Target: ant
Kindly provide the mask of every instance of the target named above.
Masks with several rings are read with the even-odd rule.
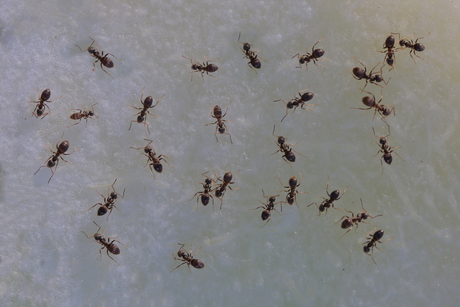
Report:
[[[242,57],[249,59],[249,62],[246,64],[257,73],[257,71],[253,68],[260,69],[261,67],[261,63],[258,57],[260,57],[260,58],[268,63],[267,61],[260,56],[256,55],[256,52],[258,52],[261,50],[256,51],[252,50],[251,51],[252,45],[246,42],[244,43],[240,41],[241,31],[238,38],[238,42],[243,44],[243,48],[239,48],[245,53],[245,57]]]
[[[129,131],[131,128],[132,122],[143,123],[145,127],[146,126],[149,133],[150,135],[150,133],[147,121],[146,123],[146,118],[147,114],[151,114],[148,109],[153,108],[160,102],[165,95],[163,95],[158,99],[154,105],[151,104],[153,104],[153,100],[152,96],[147,96],[143,102],[142,101],[144,90],[146,88],[144,88],[141,96],[140,101],[143,106],[142,108],[135,107],[130,105],[133,109],[141,110],[140,112],[135,114],[134,116],[140,114],[137,118],[137,119],[130,122]],[[154,116],[158,118],[159,117],[154,114],[152,114]]]
[[[377,265],[373,257],[373,249],[374,247],[382,251],[381,249],[376,246],[377,242],[382,243],[395,238],[393,237],[388,239],[382,242],[379,240],[383,237],[384,233],[384,230],[379,230],[372,234],[371,236],[370,232],[366,238],[369,241],[367,241],[362,244],[366,246],[363,246],[363,250],[367,255],[371,256],[372,259],[375,265]]]
[[[379,113],[382,117],[382,119],[386,117],[392,113],[392,111],[395,116],[395,107],[391,105],[384,105],[379,103],[383,100],[382,92],[380,98],[380,99],[377,103],[375,97],[372,93],[365,91],[363,92],[365,92],[371,95],[372,95],[372,97],[368,96],[362,97],[362,101],[364,105],[368,106],[368,108],[350,108],[353,109],[368,110],[374,108],[375,108],[373,119],[375,118],[376,113]]]
[[[358,67],[354,67],[352,71],[353,77],[357,80],[365,79],[366,83],[362,90],[363,91],[369,82],[382,88],[384,88],[380,85],[376,83],[384,82],[386,86],[388,83],[383,79],[382,75],[382,71],[374,72],[373,72],[376,67],[380,64],[380,62],[375,65],[369,73],[368,75],[366,72],[366,67],[362,62],[355,58],[364,68],[364,71],[362,68]]]
[[[392,147],[389,145],[389,141],[387,139],[390,135],[391,134],[390,130],[390,126],[385,122],[387,124],[389,133],[385,136],[381,137],[375,135],[375,131],[373,127],[372,127],[374,134],[375,137],[379,138],[379,143],[375,143],[381,147],[378,152],[374,155],[374,157],[380,153],[383,153],[382,158],[381,156],[380,160],[382,167],[382,175],[384,171],[382,160],[382,159],[389,165],[391,165],[392,161],[392,153],[394,152],[398,157],[404,161],[406,161],[402,158],[394,151],[391,149],[393,148],[397,149],[402,147],[403,146],[397,147]]]
[[[97,59],[97,60],[93,62],[93,70],[94,72],[95,63],[100,62],[100,66],[102,70],[106,73],[113,79],[113,76],[104,69],[103,66],[107,67],[108,68],[113,68],[114,64],[112,60],[108,57],[110,55],[119,60],[117,57],[110,53],[108,53],[104,54],[104,51],[99,52],[98,50],[97,43],[96,44],[96,48],[92,47],[92,46],[95,42],[94,38],[89,37],[92,41],[91,45],[87,48],[83,50],[77,45],[76,45],[80,50],[81,52],[88,51],[91,55],[92,56]]]
[[[284,185],[280,178],[276,177],[280,182],[283,187],[288,189],[289,190],[284,190],[277,192],[287,192],[286,196],[286,200],[289,205],[293,205],[294,201],[298,208],[299,207],[297,203],[296,198],[297,194],[307,193],[308,195],[308,192],[299,192],[297,189],[298,186],[300,186],[302,178],[302,172],[300,172],[300,180],[298,184],[297,177],[293,176],[289,178],[289,184],[288,186],[284,186]]]
[[[184,58],[189,59],[192,65],[191,68],[193,71],[190,73],[200,72],[204,83],[204,79],[203,74],[205,73],[208,75],[217,79],[221,79],[219,78],[214,76],[210,74],[208,74],[218,70],[218,66],[214,64],[209,64],[209,62],[218,60],[219,58],[211,60],[207,60],[207,55],[203,63],[201,64],[195,60],[193,60],[191,58],[186,57],[182,55]],[[193,78],[193,75],[191,75],[191,82]],[[194,64],[192,61],[196,62]]]
[[[400,50],[408,48],[410,49],[410,53],[409,53],[414,62],[415,63],[416,63],[414,58],[413,58],[412,54],[425,61],[425,62],[427,61],[417,55],[416,52],[421,52],[425,50],[425,46],[423,44],[419,43],[418,42],[419,39],[422,39],[430,35],[430,32],[429,34],[423,37],[417,38],[414,43],[413,40],[409,40],[402,38],[399,42],[400,46],[402,47],[404,47]]]
[[[275,203],[276,199],[279,195],[269,196],[265,196],[264,194],[264,190],[262,190],[264,198],[268,199],[268,203],[263,203],[263,202],[259,200],[263,205],[256,208],[249,210],[255,210],[259,208],[263,208],[264,209],[261,214],[261,217],[263,221],[267,220],[267,221],[262,227],[262,228],[269,222],[271,215],[270,211],[275,210],[273,211],[279,212],[275,209],[275,205],[279,203],[281,204],[281,212],[282,210],[282,202]]]
[[[307,53],[301,56],[299,52],[291,58],[293,58],[297,56],[299,61],[299,66],[295,67],[297,68],[301,68],[304,63],[307,71],[308,69],[308,64],[311,60],[316,65],[324,68],[324,67],[316,63],[319,61],[326,60],[326,57],[325,59],[317,60],[325,54],[325,51],[322,49],[314,49],[317,44],[325,37],[323,36],[322,38],[313,45],[311,53],[312,54],[308,53],[308,49],[307,48]]]
[[[194,259],[193,256],[197,254],[201,249],[201,246],[192,256],[192,246],[190,246],[190,252],[188,252],[183,248],[186,244],[177,243],[181,246],[177,253],[177,258],[175,254],[173,254],[173,259],[182,261],[183,262],[170,271],[171,272],[179,267],[184,264],[188,264],[187,265],[189,269],[190,273],[192,273],[190,269],[190,265],[197,269],[201,269],[205,267],[204,263],[200,260],[198,259]]]
[[[282,136],[278,136],[274,135],[275,128],[275,124],[274,127],[272,134],[273,136],[277,137],[277,141],[274,142],[279,146],[279,149],[274,153],[270,155],[273,155],[280,151],[284,153],[285,154],[281,157],[287,162],[295,162],[296,158],[294,153],[291,151],[294,151],[300,155],[304,157],[306,156],[304,156],[294,149],[289,147],[298,143],[290,144],[285,143],[286,139]],[[288,164],[292,167],[289,163]]]
[[[192,200],[198,193],[196,211],[198,210],[198,200],[201,196],[201,202],[203,206],[207,206],[211,197],[212,201],[212,205],[213,209],[214,212],[214,201],[213,196],[208,193],[212,192],[212,183],[215,181],[204,174],[209,173],[209,171],[202,174],[202,175],[206,177],[205,182],[205,183],[198,182],[203,185],[203,191],[200,191],[196,193],[195,194],[190,200]]]
[[[299,97],[295,97],[286,103],[283,99],[275,100],[274,102],[282,101],[286,106],[286,115],[282,118],[281,123],[288,114],[288,110],[290,109],[294,109],[293,114],[299,105],[303,110],[306,110],[313,111],[305,106],[316,106],[316,104],[304,104],[309,101],[314,97],[314,93],[310,92],[304,92],[308,89],[308,88],[304,90],[298,93]],[[305,93],[301,94],[303,92]]]
[[[45,165],[39,167],[39,169],[33,174],[35,175],[37,174],[39,170],[43,167],[47,167],[51,169],[52,175],[49,179],[48,182],[49,183],[51,179],[54,175],[54,172],[57,168],[59,160],[59,158],[68,163],[72,165],[74,165],[73,164],[69,162],[62,157],[62,155],[69,155],[80,149],[82,147],[80,147],[76,149],[70,153],[64,153],[68,150],[69,146],[69,142],[66,140],[60,143],[59,143],[62,138],[64,134],[64,132],[61,137],[57,143],[56,146],[57,151],[55,153],[47,144],[48,149],[52,152],[52,155],[45,161]]]
[[[170,157],[163,155],[156,156],[156,153],[153,147],[154,146],[148,146],[154,141],[145,138],[143,139],[150,142],[144,147],[137,148],[131,147],[132,148],[137,150],[141,149],[145,149],[143,154],[148,157],[148,159],[144,167],[150,162],[149,167],[155,179],[154,171],[153,173],[154,170],[159,173],[162,173],[163,167],[160,161],[162,160],[163,161],[171,167],[175,168],[169,164],[166,159],[163,158],[163,157],[171,159],[173,157]]]
[[[94,116],[96,117],[96,120],[99,116],[100,115],[95,115],[94,111],[94,106],[98,104],[98,101],[97,103],[92,105],[90,110],[72,109],[73,110],[77,110],[80,112],[73,113],[70,117],[70,119],[77,120],[78,120],[78,122],[67,127],[69,127],[79,124],[83,118],[84,119],[86,120],[86,127],[87,125],[87,119],[90,118],[95,119],[91,117]]]
[[[364,209],[362,199],[360,198],[361,203],[363,211],[358,213],[355,218],[353,212],[346,210],[344,211],[351,213],[352,217],[347,216],[343,216],[340,220],[335,223],[336,224],[342,220],[342,219],[346,218],[341,224],[341,228],[344,229],[348,229],[348,231],[340,237],[340,239],[348,233],[353,228],[353,224],[357,225],[356,226],[355,232],[359,225],[358,223],[361,222],[368,224],[368,223],[364,221],[362,221],[368,219],[366,218],[371,218],[373,219],[383,215],[378,215],[373,217],[367,213],[368,212]]]
[[[33,112],[31,113],[38,119],[40,116],[42,120],[47,114],[51,113],[51,112],[48,106],[45,102],[49,103],[54,101],[62,97],[63,96],[61,96],[50,101],[48,100],[50,97],[51,93],[50,89],[45,89],[40,96],[38,101],[27,101],[30,103],[35,103],[37,104]],[[48,108],[49,112],[44,114],[45,108]],[[38,91],[37,94],[38,96]]]
[[[383,45],[383,48],[388,50],[380,51],[378,52],[383,53],[385,53],[384,62],[386,61],[387,64],[392,67],[389,71],[390,71],[395,68],[394,67],[395,52],[398,51],[395,47],[395,40],[393,35],[389,35],[386,39]],[[382,69],[385,64],[385,62],[382,67]],[[391,34],[395,34],[397,33],[393,33]]]
[[[230,102],[226,109],[225,113],[222,116],[222,111],[220,106],[216,105],[211,112],[211,117],[215,118],[217,122],[206,124],[206,126],[214,124],[216,124],[216,134],[215,132],[216,141],[218,142],[217,134],[226,134],[230,136],[230,140],[233,145],[231,134],[225,132],[227,128],[224,122],[227,121],[234,121],[232,120],[223,120],[223,118],[226,115],[231,102]]]
[[[96,190],[96,191],[104,200],[104,204],[100,203],[97,203],[87,210],[85,212],[90,210],[94,207],[98,205],[100,206],[98,210],[97,215],[100,216],[104,215],[109,211],[110,211],[107,217],[107,221],[113,209],[114,208],[115,208],[119,211],[120,211],[115,205],[116,201],[118,200],[118,196],[119,196],[124,199],[125,190],[124,188],[123,195],[118,194],[114,188],[114,185],[117,180],[116,178],[112,185],[113,192],[110,193],[106,198]]]
[[[102,255],[101,250],[105,248],[108,256],[110,258],[114,261],[119,265],[120,265],[115,259],[110,256],[109,252],[115,255],[120,255],[120,251],[119,247],[113,242],[117,242],[126,247],[128,246],[126,246],[116,239],[118,237],[109,237],[107,241],[104,237],[103,231],[101,235],[98,231],[102,228],[97,223],[93,221],[94,224],[99,227],[95,234],[93,236],[89,237],[86,233],[82,231],[88,239],[94,238],[96,242],[104,246],[99,250],[100,254],[100,258],[102,258]],[[114,239],[111,242],[110,239]]]
[[[340,190],[336,190],[332,191],[329,195],[328,189],[329,181],[329,176],[327,176],[328,179],[326,187],[326,192],[329,198],[329,199],[319,196],[319,197],[324,199],[324,201],[318,206],[316,202],[314,202],[307,206],[308,207],[309,207],[314,204],[316,205],[319,210],[319,216],[320,216],[322,212],[326,211],[325,215],[326,213],[327,215],[327,209],[331,208],[330,207],[340,210],[340,209],[334,207],[334,201],[336,201],[340,199],[345,193],[348,187],[347,185],[343,192],[341,196],[340,194]]]
[[[231,181],[233,177],[232,172],[226,172],[223,177],[223,179],[222,179],[215,174],[217,181],[222,181],[222,182],[219,186],[215,188],[215,196],[221,200],[220,210],[222,208],[223,200],[224,195],[227,187],[231,189],[231,190],[235,190],[240,189],[240,187],[236,188],[233,188],[229,185],[235,183],[239,170],[235,176],[235,181]]]

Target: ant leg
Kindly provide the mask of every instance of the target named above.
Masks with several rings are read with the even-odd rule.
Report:
[[[186,263],[184,260],[177,258],[174,257],[175,260],[179,260],[184,261],[182,264],[180,264],[170,271],[170,273],[179,267],[184,264],[186,264]]]
[[[102,203],[98,203],[94,205],[88,209],[82,212],[86,212],[90,210],[96,206],[98,205],[103,206],[103,204]]]
[[[344,236],[350,231],[351,231],[352,226],[348,231],[339,238],[340,239]]]

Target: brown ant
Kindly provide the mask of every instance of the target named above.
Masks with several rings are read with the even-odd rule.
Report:
[[[332,191],[329,195],[328,189],[329,181],[329,176],[327,176],[328,179],[326,187],[326,192],[329,198],[329,199],[319,196],[319,197],[324,199],[324,201],[318,206],[316,202],[314,202],[307,206],[308,207],[309,207],[314,204],[316,205],[319,210],[319,216],[320,216],[322,212],[326,211],[325,215],[326,213],[327,215],[327,210],[331,207],[340,210],[340,209],[334,207],[334,201],[336,201],[340,199],[345,193],[348,187],[347,185],[343,192],[341,196],[340,194],[340,190],[336,190]]]
[[[54,101],[62,97],[63,96],[58,97],[53,100],[49,101],[48,99],[50,98],[51,93],[50,89],[45,89],[40,96],[38,101],[27,101],[30,103],[35,103],[37,104],[32,114],[37,118],[41,117],[42,120],[47,114],[51,113],[51,112],[48,106],[45,102],[49,103]],[[45,108],[48,108],[49,112],[44,114],[45,110]],[[37,94],[38,96],[38,91]]]
[[[62,157],[62,155],[69,155],[80,149],[82,147],[80,147],[76,149],[70,153],[64,153],[68,150],[69,146],[69,142],[66,140],[60,143],[59,143],[62,138],[64,134],[64,132],[61,137],[57,143],[56,146],[57,151],[55,152],[47,145],[46,145],[53,155],[48,158],[45,162],[45,165],[39,167],[39,168],[34,174],[34,175],[38,173],[38,171],[43,167],[47,167],[51,169],[52,175],[49,179],[48,182],[49,183],[51,179],[54,175],[54,172],[57,168],[59,160],[59,158],[68,163],[72,165],[74,165],[73,164],[69,162]]]
[[[216,133],[214,133],[216,138],[217,143],[218,141],[217,134],[226,134],[230,136],[230,140],[233,145],[231,134],[225,132],[227,128],[224,122],[227,121],[234,121],[232,120],[223,120],[223,118],[226,115],[231,102],[230,102],[226,109],[225,113],[222,116],[222,111],[220,106],[216,105],[211,112],[211,117],[215,118],[217,122],[206,124],[206,126],[214,124],[216,124]]]
[[[209,62],[215,61],[219,59],[207,60],[207,55],[203,63],[201,64],[195,60],[193,60],[190,58],[186,57],[182,55],[184,58],[189,59],[192,65],[191,68],[193,71],[190,73],[200,72],[204,83],[204,79],[203,74],[205,73],[208,75],[217,79],[221,79],[219,78],[214,76],[209,74],[218,70],[218,66],[214,64],[209,64]],[[191,75],[191,82],[193,78],[193,75]],[[196,63],[194,65],[193,61],[194,62]]]
[[[179,243],[177,244],[181,245],[181,246],[177,253],[177,258],[175,254],[173,254],[173,259],[182,261],[183,262],[170,271],[171,272],[179,267],[184,264],[186,263],[191,274],[190,265],[197,269],[201,269],[205,267],[204,263],[200,260],[198,259],[194,259],[193,256],[197,254],[201,249],[201,246],[192,256],[192,246],[190,246],[190,252],[187,252],[183,247],[186,245]]]
[[[103,66],[107,67],[108,68],[113,68],[114,64],[112,60],[108,57],[110,55],[119,60],[117,57],[110,53],[108,53],[104,54],[104,51],[99,52],[98,50],[97,43],[95,48],[91,46],[96,42],[93,38],[89,37],[92,41],[91,45],[87,48],[83,50],[77,45],[76,45],[80,50],[81,52],[88,51],[91,55],[92,56],[97,59],[97,60],[93,62],[93,69],[94,71],[95,64],[100,61],[100,66],[102,70],[106,73],[113,79],[113,76],[104,69]]]
[[[209,173],[209,171],[202,174],[202,175],[206,177],[205,182],[206,183],[199,183],[203,185],[203,191],[200,191],[196,193],[195,194],[190,200],[194,199],[198,194],[197,201],[196,212],[198,209],[198,199],[201,198],[201,202],[203,206],[207,206],[211,197],[212,201],[212,205],[213,209],[214,212],[214,201],[213,196],[208,193],[212,192],[212,183],[215,181],[204,174]]]
[[[282,101],[286,106],[286,115],[282,118],[281,123],[288,114],[288,110],[290,109],[294,109],[292,113],[294,113],[296,109],[300,106],[303,110],[306,110],[313,111],[305,106],[316,106],[316,104],[307,104],[305,103],[309,101],[314,97],[314,93],[310,92],[304,92],[306,89],[305,90],[298,93],[299,97],[295,97],[286,103],[283,99],[275,100],[274,102]],[[301,94],[303,92],[305,93]]]
[[[170,165],[164,157],[167,158],[171,159],[173,157],[170,157],[163,155],[156,156],[156,153],[153,147],[154,146],[148,146],[154,141],[145,138],[143,139],[150,142],[144,147],[137,148],[131,147],[132,148],[137,150],[141,149],[145,149],[143,154],[148,157],[148,159],[144,167],[148,164],[151,171],[155,179],[154,169],[157,173],[162,173],[163,167],[160,161],[163,161],[171,167],[175,168],[174,167]],[[150,164],[148,163],[151,162]]]
[[[218,177],[214,170],[217,181],[221,181],[222,182],[219,186],[215,188],[215,196],[221,200],[220,210],[222,208],[223,200],[224,195],[227,187],[231,189],[231,190],[235,190],[240,189],[240,187],[236,188],[233,188],[229,185],[235,183],[239,170],[235,176],[235,181],[231,181],[233,177],[232,172],[227,171],[224,175],[222,180],[221,177]]]
[[[296,198],[297,194],[307,193],[308,195],[308,192],[299,192],[297,189],[298,186],[300,186],[302,178],[302,172],[300,172],[300,179],[298,184],[297,177],[293,176],[289,178],[289,184],[288,186],[284,186],[284,185],[280,178],[276,177],[284,188],[287,188],[287,190],[283,190],[278,192],[278,193],[283,192],[287,192],[286,197],[286,201],[289,205],[293,205],[294,201],[298,208],[299,207],[297,203]]]
[[[296,158],[294,153],[291,151],[294,151],[300,155],[304,157],[306,157],[305,156],[299,153],[299,152],[289,146],[296,145],[298,142],[292,144],[288,144],[287,145],[286,140],[287,139],[282,136],[280,136],[274,135],[275,128],[275,124],[274,127],[272,134],[273,136],[277,137],[277,141],[274,142],[279,146],[279,149],[274,153],[270,155],[273,155],[280,151],[284,153],[282,157],[284,161],[288,162],[295,162]],[[292,167],[289,163],[288,164]]]
[[[422,39],[431,34],[429,32],[429,34],[423,37],[417,38],[414,43],[413,40],[409,40],[405,39],[404,38],[400,39],[399,43],[402,48],[400,50],[408,48],[410,49],[410,52],[409,53],[414,62],[415,63],[416,63],[414,58],[413,58],[412,54],[427,62],[427,61],[417,55],[416,52],[421,52],[425,50],[425,46],[423,44],[419,43],[418,42],[419,39]]]
[[[367,255],[371,256],[372,259],[375,265],[377,265],[373,257],[373,249],[374,247],[382,251],[381,249],[376,246],[377,242],[382,243],[395,238],[393,237],[388,239],[382,242],[379,240],[383,237],[384,233],[384,230],[379,230],[372,234],[372,235],[369,233],[366,238],[369,241],[367,241],[362,244],[366,246],[363,246],[363,250]]]
[[[372,95],[372,97],[368,96],[362,97],[362,101],[364,105],[368,106],[368,108],[350,108],[353,109],[368,110],[374,108],[375,108],[373,119],[375,118],[376,113],[380,114],[382,118],[382,119],[386,117],[392,113],[395,115],[395,109],[396,108],[391,105],[384,105],[379,103],[383,100],[382,92],[380,98],[380,99],[377,103],[375,97],[372,93],[365,91],[363,92],[365,92],[371,95]]]
[[[252,49],[252,45],[246,42],[244,43],[240,41],[241,31],[238,38],[238,42],[243,44],[243,48],[240,47],[240,48],[244,54],[245,52],[245,57],[242,57],[249,59],[249,62],[246,64],[257,73],[257,71],[253,68],[260,69],[261,67],[261,63],[259,59],[257,58],[260,58],[268,63],[267,61],[260,56],[256,55],[256,52],[258,52],[261,50],[254,51],[256,50],[250,50]]]
[[[363,91],[369,82],[382,88],[384,88],[380,85],[376,83],[384,82],[385,85],[389,84],[383,79],[382,74],[381,76],[382,72],[383,71],[373,72],[376,67],[380,64],[380,62],[375,65],[369,73],[368,75],[366,72],[366,66],[360,61],[355,58],[364,68],[365,69],[363,69],[359,67],[354,67],[352,71],[352,75],[356,80],[360,80],[365,79],[366,83],[362,90]]]
[[[87,125],[87,119],[90,118],[95,119],[91,117],[95,115],[96,119],[100,116],[94,113],[94,106],[98,104],[98,101],[97,103],[92,105],[90,110],[73,109],[71,110],[76,110],[80,112],[73,113],[70,117],[70,119],[77,120],[78,120],[78,122],[67,127],[69,127],[79,124],[83,118],[84,119],[86,120],[86,127]]]
[[[107,221],[113,209],[114,208],[115,208],[119,211],[120,211],[115,205],[116,201],[118,200],[118,196],[119,196],[124,199],[125,190],[124,188],[123,195],[118,194],[114,188],[114,185],[117,180],[116,178],[112,185],[113,192],[110,193],[106,198],[96,190],[97,193],[104,199],[104,203],[97,203],[87,210],[85,212],[90,210],[94,207],[98,205],[100,206],[97,212],[97,215],[100,216],[104,215],[109,211],[110,211],[107,217]]]
[[[392,153],[394,152],[401,160],[406,161],[402,158],[394,151],[391,149],[393,148],[397,149],[402,147],[403,146],[397,147],[393,147],[389,145],[389,141],[387,139],[390,135],[390,126],[385,122],[387,124],[389,133],[385,136],[381,137],[375,135],[375,131],[373,127],[372,127],[374,134],[375,137],[379,138],[379,143],[375,143],[381,147],[378,152],[374,155],[374,157],[380,153],[383,153],[382,158],[381,156],[380,160],[382,167],[382,173],[384,172],[383,163],[382,164],[382,159],[389,165],[391,165],[392,161]]]
[[[311,53],[312,54],[308,53],[308,49],[307,48],[307,53],[301,56],[299,52],[291,58],[293,58],[297,56],[299,61],[299,66],[295,67],[297,68],[301,68],[304,63],[307,71],[308,69],[308,64],[311,60],[316,65],[324,68],[324,67],[316,63],[319,61],[326,60],[326,57],[325,59],[317,60],[325,54],[325,51],[322,49],[314,49],[317,44],[325,37],[323,36],[322,38],[313,45]]]
[[[366,218],[371,218],[373,219],[383,215],[378,215],[373,217],[367,213],[368,212],[364,209],[362,200],[360,197],[360,199],[362,206],[363,211],[358,213],[355,218],[353,212],[346,210],[344,211],[351,213],[352,217],[351,218],[348,216],[344,216],[338,221],[335,224],[339,223],[342,219],[346,218],[341,224],[341,228],[344,229],[348,229],[348,231],[340,237],[340,239],[348,233],[352,229],[354,224],[356,225],[355,233],[359,225],[358,223],[361,222],[368,224],[368,223],[364,221],[362,221],[368,219]]]
[[[393,67],[395,56],[395,52],[399,50],[395,50],[395,40],[393,35],[389,35],[386,39],[383,45],[383,48],[388,50],[380,51],[378,52],[385,53],[384,62],[386,61],[387,64],[392,67],[390,70],[394,69],[394,65]],[[383,68],[385,64],[381,67]],[[393,33],[391,34],[396,34],[394,33]]]
[[[113,242],[117,242],[126,247],[128,246],[126,246],[116,239],[118,237],[109,237],[107,241],[104,237],[103,231],[101,235],[98,231],[102,228],[97,223],[93,221],[99,228],[98,229],[94,235],[90,237],[88,237],[86,233],[82,231],[88,239],[94,238],[96,242],[104,246],[99,249],[100,254],[100,258],[102,258],[102,255],[101,250],[105,248],[108,256],[110,258],[114,261],[119,265],[120,265],[115,259],[110,256],[109,252],[115,255],[120,255],[120,251],[119,247]],[[110,239],[114,239],[111,242]]]
[[[142,101],[144,90],[143,91],[140,100],[140,101],[143,106],[144,107],[140,108],[132,106],[131,107],[138,110],[142,110],[140,112],[135,114],[134,116],[139,114],[139,115],[136,120],[130,121],[130,125],[128,130],[130,130],[133,122],[142,123],[146,126],[149,133],[150,135],[150,133],[147,121],[146,123],[146,118],[147,114],[151,114],[148,109],[153,108],[158,104],[165,95],[163,95],[158,99],[154,105],[151,104],[153,104],[153,100],[152,96],[150,96],[146,97],[144,101]],[[159,117],[154,114],[152,114],[154,116],[158,118]]]
[[[260,208],[264,209],[261,214],[261,217],[263,221],[267,220],[267,221],[262,227],[262,228],[269,222],[271,215],[270,211],[274,210],[274,211],[278,212],[275,207],[276,204],[280,203],[281,205],[281,212],[282,210],[282,202],[275,203],[276,199],[279,195],[269,196],[265,196],[264,194],[264,190],[262,190],[264,198],[268,199],[268,203],[265,203],[259,200],[263,205],[256,208],[249,210],[255,210]]]

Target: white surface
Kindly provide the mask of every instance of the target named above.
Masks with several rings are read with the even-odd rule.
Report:
[[[1,222],[0,306],[442,306],[456,306],[459,299],[458,233],[459,229],[458,127],[459,42],[457,33],[459,8],[455,1],[435,4],[430,1],[314,1],[309,3],[270,1],[206,2],[156,1],[71,1],[23,2],[3,0],[0,15],[0,60],[1,64],[0,101],[0,194]],[[396,107],[396,115],[388,118],[391,129],[390,143],[405,162],[396,157],[382,175],[372,126],[378,135],[386,135],[386,126],[377,118],[372,122],[373,111],[350,110],[362,106],[360,89],[364,83],[353,79],[349,71],[358,64],[354,56],[371,68],[385,56],[377,51],[391,32],[398,32],[407,37],[430,35],[421,41],[427,47],[415,65],[406,49],[397,53],[394,71],[384,67],[384,77],[392,79],[383,91],[383,103]],[[336,209],[319,218],[316,207],[305,207],[325,195],[326,175],[330,176],[330,190],[349,188],[336,207],[358,212],[360,196],[370,214],[382,216],[339,239],[343,232],[335,222],[344,215]],[[202,173],[214,168],[218,174],[241,171],[234,186],[242,189],[226,192],[222,210],[200,206],[195,213],[195,199],[189,200],[196,191],[201,191]],[[288,177],[301,173],[303,177],[299,190],[310,193],[297,196],[300,208],[284,205],[282,213],[273,212],[271,221],[263,228],[259,208],[263,188],[269,196],[282,189],[276,175],[287,185]],[[94,221],[103,226],[106,236],[115,236],[129,248],[120,245],[119,266],[105,255],[99,260],[98,246],[80,232],[95,233]],[[72,149],[83,147],[66,158],[73,166],[61,161],[49,185],[50,170],[45,168],[33,175],[51,154],[45,145],[53,148],[63,132]],[[97,67],[92,71],[93,58],[76,47],[86,48],[91,42],[88,36],[95,38],[100,50],[106,50],[123,60],[114,60],[113,80]],[[102,199],[94,190],[105,194],[115,178],[117,192],[127,191],[108,220],[96,216],[97,208],[83,212]],[[190,274],[185,266],[169,273],[179,262],[172,259],[179,242],[202,250],[196,256],[207,266]],[[155,180],[145,163],[147,157],[129,147],[145,146],[144,138],[152,139],[156,152],[172,157]],[[137,122],[127,131],[139,102],[144,85],[146,95],[165,96],[147,119],[151,132]],[[289,100],[308,86],[315,94],[313,112],[298,110],[279,123],[286,111],[279,99]],[[324,49],[329,60],[319,62],[326,69],[310,64],[308,71],[298,69],[293,54],[304,52],[323,36],[317,47]],[[226,119],[234,144],[223,134],[216,143],[209,110],[217,104],[224,108],[232,101]],[[26,103],[46,88],[51,88],[51,98],[63,97],[49,104],[52,112],[42,120],[30,116],[35,105]],[[284,135],[305,158],[298,155],[292,168],[282,160],[271,134],[276,123],[276,135]],[[247,66],[237,41],[238,33],[267,60],[257,74]],[[385,229],[385,238],[396,237],[373,252],[377,266],[361,249],[368,230]],[[190,83],[190,63],[182,55],[201,61],[208,55],[220,67],[213,78],[196,74]],[[71,109],[89,108],[95,102],[99,118],[69,128]],[[380,96],[380,88],[369,84],[366,89]]]

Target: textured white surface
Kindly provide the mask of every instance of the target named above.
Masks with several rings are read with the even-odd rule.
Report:
[[[457,35],[459,7],[454,1],[433,5],[431,1],[315,1],[305,2],[275,1],[201,2],[173,1],[72,1],[23,2],[3,0],[0,15],[0,126],[1,130],[0,163],[0,306],[413,306],[458,306],[460,274],[458,261],[459,201],[458,150],[459,41]],[[386,126],[378,118],[372,121],[372,111],[350,110],[362,106],[361,82],[353,79],[349,71],[358,64],[354,56],[371,68],[385,56],[377,51],[391,31],[409,37],[430,35],[422,40],[426,48],[415,65],[406,49],[397,53],[394,71],[384,67],[384,76],[392,79],[383,91],[383,103],[396,107],[396,115],[388,118],[391,129],[390,142],[405,162],[396,157],[382,175],[372,126],[378,135],[387,134]],[[319,218],[316,207],[305,207],[325,195],[326,175],[330,176],[330,190],[349,188],[337,206],[358,213],[360,196],[370,214],[382,216],[339,239],[343,232],[335,222],[344,215],[336,209]],[[214,168],[220,176],[226,171],[239,172],[235,186],[242,189],[226,192],[222,210],[200,206],[195,213],[195,199],[189,200],[196,191],[201,191],[202,173]],[[282,189],[276,175],[286,184],[290,176],[298,176],[302,170],[301,190],[310,193],[297,196],[300,208],[284,205],[282,213],[273,212],[271,221],[263,228],[259,208],[262,191],[271,196]],[[106,236],[115,236],[128,247],[120,246],[119,266],[105,255],[99,260],[98,246],[80,232],[95,233],[94,221],[103,226]],[[50,172],[46,167],[32,175],[50,155],[46,145],[53,147],[63,132],[72,149],[83,147],[66,158],[73,166],[61,161],[49,185]],[[97,67],[92,71],[92,58],[74,45],[86,48],[91,42],[88,36],[94,37],[100,48],[120,58],[110,70],[113,80]],[[116,177],[117,192],[127,191],[108,220],[96,216],[97,208],[83,212],[102,199],[94,190],[104,195]],[[185,266],[169,273],[179,263],[171,258],[180,242],[201,250],[197,256],[207,266],[190,274]],[[144,138],[152,139],[157,153],[172,157],[155,179],[144,165],[147,157],[129,147],[145,146]],[[307,87],[315,94],[313,112],[298,110],[280,123],[286,108],[276,99],[288,100]],[[145,95],[165,96],[147,119],[151,132],[138,123],[127,129],[134,117],[144,85]],[[310,64],[308,71],[298,69],[294,54],[305,51],[324,36],[318,47],[326,51],[323,68]],[[384,238],[396,237],[374,252],[377,267],[361,250],[367,232],[375,227],[386,230]],[[225,134],[215,141],[210,109],[217,104],[224,108],[232,101],[226,117],[234,145]],[[42,120],[31,117],[36,88],[40,92],[50,87],[52,98],[63,97],[49,104],[52,112]],[[291,168],[281,158],[271,134],[275,123],[275,134],[285,136],[301,154]],[[220,67],[213,78],[196,74],[190,83],[190,63],[182,55],[201,61],[208,55]],[[240,31],[242,41],[251,43],[265,60],[257,74],[247,66],[237,38]],[[95,103],[99,118],[69,128],[71,109],[88,108]],[[380,96],[380,88],[369,84],[366,89]]]

